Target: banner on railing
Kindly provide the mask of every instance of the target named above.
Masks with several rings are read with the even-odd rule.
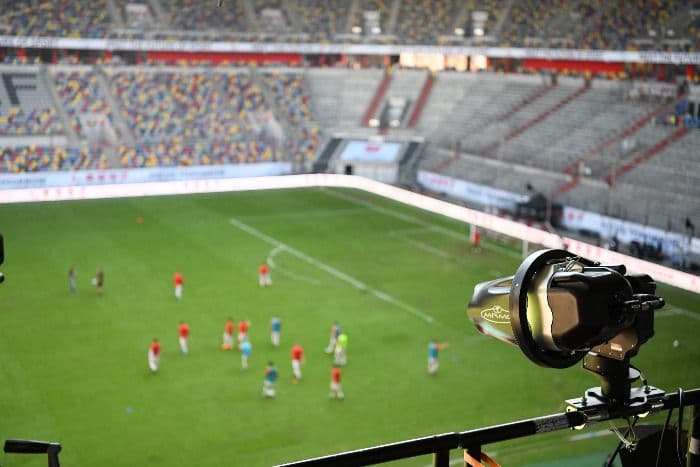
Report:
[[[494,207],[500,209],[513,210],[516,204],[527,201],[528,197],[510,192],[472,183],[462,180],[427,171],[418,171],[418,182],[426,188],[437,193],[443,193],[452,197],[479,204],[489,207]]]
[[[0,199],[2,195],[2,190],[14,189],[92,186],[96,185],[177,181],[200,180],[227,178],[270,176],[289,174],[292,170],[291,163],[277,163],[269,162],[234,165],[146,168],[94,170],[43,172],[16,174],[0,174]]]

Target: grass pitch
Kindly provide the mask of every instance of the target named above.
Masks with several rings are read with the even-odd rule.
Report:
[[[475,283],[514,273],[520,263],[517,252],[489,242],[481,253],[471,253],[466,225],[356,191],[313,189],[0,206],[0,231],[5,236],[6,258],[1,270],[8,276],[0,290],[0,437],[60,441],[62,465],[239,466],[268,465],[438,433],[469,429],[564,411],[564,401],[599,383],[578,367],[556,371],[531,364],[518,349],[479,335],[466,318],[465,307]],[[662,286],[659,291],[676,312],[660,312],[654,337],[633,361],[654,385],[670,390],[700,386],[699,296]],[[523,465],[585,453],[596,466],[617,443],[610,435],[571,442],[571,431],[484,447],[505,465]],[[324,351],[332,322],[337,319],[349,337],[348,364],[343,373],[344,402],[327,400],[332,359]],[[242,371],[238,352],[223,352],[220,347],[226,317],[250,320],[253,351],[249,370]],[[277,399],[265,400],[260,396],[264,365],[272,359],[280,371]],[[439,374],[430,377],[426,370],[427,344],[432,337],[450,344],[442,353]],[[293,385],[289,351],[296,341],[307,350],[302,383]],[[160,372],[151,375],[146,358],[147,347],[154,336],[163,343]],[[2,454],[2,466],[45,465],[45,457]],[[191,325],[190,356],[180,355],[176,329],[182,319]],[[273,287],[260,290],[257,284],[257,267],[263,260],[272,263]],[[267,324],[274,314],[282,318],[282,346],[271,346]],[[98,265],[105,269],[105,295],[99,299],[91,282]],[[185,281],[183,301],[173,298],[172,274],[181,270]],[[72,297],[68,290],[68,268],[77,265],[78,291]],[[403,465],[427,465],[429,457],[399,463]]]

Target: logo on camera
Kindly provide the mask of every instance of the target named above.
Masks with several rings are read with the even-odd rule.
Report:
[[[480,314],[481,318],[493,323],[498,324],[510,324],[510,312],[501,307],[495,304],[495,306],[482,310]]]

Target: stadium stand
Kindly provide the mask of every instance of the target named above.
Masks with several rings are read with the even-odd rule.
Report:
[[[67,148],[44,146],[20,146],[1,148],[0,157],[0,173],[15,173],[66,170],[107,169],[107,156],[100,151],[88,148]]]
[[[0,88],[0,135],[49,135],[61,133],[63,129],[63,124],[58,116],[43,78],[38,68],[33,66],[19,68],[10,66],[0,67],[0,74],[2,81]]]
[[[678,14],[686,11],[687,2],[670,0],[656,1],[647,0],[635,2],[615,2],[611,4],[602,1],[599,6],[606,9],[591,17],[591,20],[582,31],[582,40],[589,48],[604,49],[629,49],[654,48],[658,35],[663,39],[664,33],[669,29],[667,25]]]
[[[242,141],[227,142],[215,141],[193,143],[174,143],[140,144],[133,147],[123,146],[119,148],[120,165],[124,168],[165,167],[204,165],[240,164],[274,160],[270,148],[256,146],[251,150],[246,142]]]
[[[692,13],[698,9],[693,2],[676,0],[641,0],[634,2],[605,2],[601,0],[585,0],[577,2],[558,0],[510,2],[506,0],[471,0],[467,2],[423,0],[334,0],[327,2],[312,0],[285,2],[281,0],[225,0],[220,8],[207,8],[198,0],[155,0],[139,3],[122,0],[61,0],[54,2],[33,2],[3,2],[0,6],[0,23],[5,31],[18,36],[35,36],[177,40],[241,40],[261,42],[281,41],[292,42],[361,42],[416,44],[497,44],[501,46],[558,47],[588,49],[675,50],[691,51],[697,48],[700,18]],[[486,20],[479,33],[474,30],[471,13],[475,11],[486,13]],[[379,18],[365,17],[365,12],[379,12]]]
[[[211,77],[196,71],[168,70],[149,70],[140,68],[107,70],[114,93],[125,112],[127,124],[139,140],[145,142],[155,142],[175,138],[186,141],[211,137],[225,125],[232,122],[231,112],[220,108],[220,94]]]
[[[365,113],[384,74],[382,69],[362,69],[356,70],[340,69],[311,69],[305,71],[305,77],[309,85],[311,96],[311,106],[317,121],[322,122],[326,131],[358,128]]]
[[[486,74],[460,74],[442,73],[434,86],[433,95],[426,106],[424,113],[434,112],[431,103],[442,96],[453,96],[444,105],[443,112],[447,111],[446,118],[436,124],[433,140],[444,147],[452,147],[458,139],[465,145],[465,151],[477,154],[495,142],[500,140],[509,127],[497,121],[503,113],[515,107],[535,93],[539,93],[548,84],[537,76]],[[525,111],[521,110],[513,115],[514,118]],[[425,128],[424,123],[419,123],[419,128]]]
[[[582,79],[564,78],[554,87],[533,76],[488,74],[468,75],[440,73],[425,112],[428,116],[417,126],[432,134],[431,142],[420,162],[420,169],[525,195],[529,194],[528,185],[545,194],[552,193],[556,202],[604,213],[664,229],[675,225],[676,231],[681,228],[680,219],[698,214],[696,178],[686,173],[697,168],[688,159],[693,142],[697,141],[696,131],[677,127],[682,119],[674,119],[675,125],[656,124],[655,116],[674,110],[677,100],[627,99],[624,83],[594,79],[586,89]],[[513,114],[499,120],[499,112],[493,110],[494,102],[501,102],[500,109],[511,107]],[[511,82],[522,94],[508,98],[505,90]],[[498,148],[487,154],[483,152],[495,140]],[[442,96],[459,97],[451,102]],[[673,207],[663,209],[664,202]]]
[[[0,23],[9,25],[10,33],[15,35],[22,36],[87,37],[106,37],[107,32],[111,26],[110,4],[109,0],[58,0],[48,2],[38,1],[16,2],[9,1],[0,3]]]
[[[197,31],[206,32],[214,29],[216,33],[201,38],[210,40],[218,36],[221,32],[229,30],[240,32],[248,32],[250,23],[246,16],[244,8],[244,1],[236,0],[225,1],[220,8],[204,8],[202,2],[197,0],[160,0],[156,3],[162,10],[165,16],[167,29],[173,31]],[[161,38],[167,37],[161,34]]]
[[[394,97],[406,99],[405,120],[412,114],[429,73],[388,67],[392,58],[344,57],[330,60],[337,68],[285,68],[235,67],[204,56],[189,60],[181,54],[134,53],[128,60],[141,66],[105,65],[121,56],[108,53],[99,58],[81,52],[53,51],[53,58],[26,56],[6,47],[2,58],[13,65],[0,69],[0,136],[18,138],[63,137],[55,154],[42,142],[15,140],[6,144],[3,172],[109,167],[141,167],[312,160],[335,132],[372,132],[366,125]],[[674,80],[681,74],[697,80],[697,72],[635,64],[593,72],[560,68],[558,82],[525,59],[508,64],[491,57],[486,73],[439,72],[435,75],[410,128],[389,129],[388,135],[420,135],[428,141],[419,167],[482,183],[501,173],[496,185],[523,194],[527,183],[537,177],[540,191],[557,193],[557,199],[575,206],[596,209],[662,227],[668,223],[651,215],[652,207],[621,210],[627,200],[662,199],[675,206],[664,211],[669,216],[696,212],[694,178],[685,174],[697,168],[682,157],[697,139],[698,114],[676,109],[675,83],[664,89],[670,95],[657,95],[652,82]],[[696,2],[676,0],[641,0],[633,2],[577,1],[444,0],[297,0],[225,0],[221,8],[204,8],[197,0],[151,0],[138,4],[124,0],[63,0],[47,3],[34,1],[0,3],[0,30],[7,35],[93,38],[112,37],[172,40],[279,41],[481,45],[636,50],[695,51],[700,37],[700,8]],[[112,138],[89,137],[96,116],[104,117],[115,134]],[[482,32],[475,31],[476,11],[486,13]],[[26,66],[36,60],[60,62],[59,66]],[[165,61],[179,66],[151,66]],[[598,77],[637,80],[610,81]],[[76,65],[90,60],[94,67]],[[368,112],[376,99],[375,115]]]
[[[72,127],[76,135],[86,136],[86,131],[83,120],[85,115],[92,115],[105,116],[120,136],[119,128],[116,124],[115,118],[96,73],[91,70],[72,68],[68,70],[53,69],[51,74],[62,105],[71,121]]]
[[[463,2],[456,0],[442,1],[420,0],[401,0],[395,32],[401,37],[402,42],[421,43],[431,43],[438,37],[443,35],[449,36],[454,34],[455,22],[462,10]],[[431,14],[425,14],[428,10]]]
[[[37,109],[33,109],[28,112],[19,107],[8,107],[5,115],[0,115],[0,135],[25,135],[54,134],[61,131],[62,125],[57,119],[56,112],[53,108]]]
[[[270,73],[264,72],[260,74],[262,82],[271,90],[276,106],[292,125],[298,125],[303,122],[311,120],[311,112],[308,103],[308,94],[304,88],[303,75],[296,73],[284,73],[276,72]]]
[[[387,0],[356,0],[353,4],[353,8],[350,12],[351,31],[354,28],[360,28],[354,30],[366,37],[376,36],[377,37],[384,36],[392,32],[390,26],[395,21],[391,18],[394,12],[392,10],[398,2]],[[367,12],[378,13],[378,18],[370,20],[365,16]]]
[[[290,11],[299,23],[300,31],[305,34],[309,35],[314,42],[327,43],[335,40],[337,35],[347,32],[347,23],[349,2],[342,0],[300,0],[288,3]]]
[[[112,91],[124,110],[128,124],[139,142],[133,146],[120,146],[119,160],[122,167],[143,167],[235,163],[290,160],[307,161],[312,159],[320,142],[320,130],[312,121],[309,97],[302,74],[273,71],[253,74],[247,70],[212,70],[206,73],[200,70],[179,68],[119,67],[105,71],[112,84]]]

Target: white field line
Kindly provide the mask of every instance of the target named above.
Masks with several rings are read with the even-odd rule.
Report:
[[[468,259],[460,257],[456,257],[452,254],[446,251],[419,240],[414,239],[409,235],[416,233],[416,234],[428,232],[432,232],[432,229],[425,227],[419,227],[419,228],[400,230],[395,230],[389,233],[389,236],[397,237],[427,252],[449,260],[455,260],[463,264],[468,264]],[[492,269],[488,272],[494,277],[504,276],[500,272]]]
[[[391,209],[379,206],[369,201],[358,199],[352,196],[346,195],[332,190],[322,189],[322,191],[328,195],[366,207],[372,210],[404,221],[410,223],[416,224],[435,232],[439,232],[456,239],[466,241],[470,241],[469,236],[441,226],[437,226],[413,216],[401,213]],[[515,258],[522,259],[520,253],[494,243],[482,244],[484,248],[496,250]]]
[[[389,236],[404,236],[416,234],[421,234],[433,232],[433,230],[431,227],[421,226],[422,227],[409,228],[405,228],[393,230],[389,232]],[[366,212],[366,208],[361,208],[364,209]]]
[[[390,234],[390,236],[398,237],[407,242],[415,246],[432,254],[448,259],[452,258],[454,256],[445,251],[428,244],[412,238],[407,235],[399,234]]]
[[[691,318],[696,320],[700,320],[700,313],[694,312],[678,307],[672,305],[666,304],[661,310],[655,313],[655,317],[665,317],[670,316],[679,315]]]
[[[302,281],[310,283],[316,285],[321,285],[325,283],[317,279],[312,278],[295,273],[284,268],[280,267],[275,263],[274,259],[277,254],[286,250],[283,248],[278,246],[269,252],[267,259],[267,263],[271,269],[274,269],[283,275],[289,277],[293,279]]]
[[[420,318],[426,322],[440,324],[446,327],[449,327],[437,321],[434,317],[422,312],[416,308],[399,300],[392,296],[371,287],[361,281],[346,274],[294,248],[289,246],[242,222],[231,217],[230,224],[249,234],[278,248],[285,251],[341,280],[350,284],[357,289],[366,291],[380,299],[396,306],[411,314]]]
[[[357,215],[366,212],[366,208],[359,208],[332,209],[304,210],[304,218],[313,217],[335,217]],[[254,220],[290,218],[299,219],[299,211],[293,211],[295,212],[272,214],[254,214],[241,216],[241,218],[249,221]]]

